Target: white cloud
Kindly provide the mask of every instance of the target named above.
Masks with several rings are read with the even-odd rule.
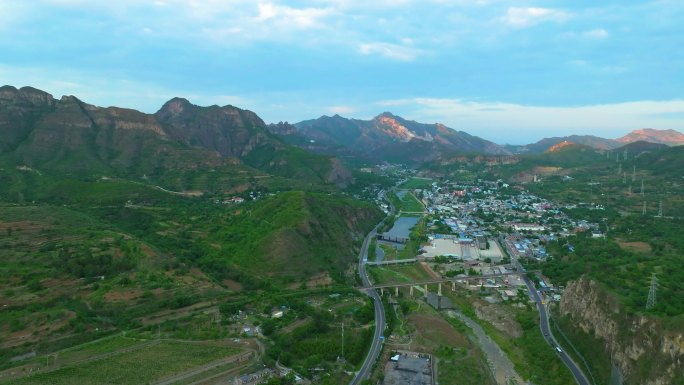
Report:
[[[590,134],[608,137],[618,137],[633,129],[648,127],[663,129],[681,129],[684,125],[684,119],[674,119],[670,116],[684,116],[684,100],[652,101],[639,101],[609,104],[564,107],[523,105],[510,103],[469,101],[460,99],[412,98],[385,101],[378,103],[380,107],[405,108],[408,112],[408,118],[424,121],[439,121],[451,127],[464,130],[476,135],[482,136],[499,143],[519,143],[552,135],[581,134]],[[519,138],[522,132],[527,138]]]
[[[358,52],[364,55],[379,55],[391,59],[401,61],[413,61],[421,52],[420,50],[412,47],[382,42],[371,42],[369,43],[364,43],[359,45]]]
[[[607,38],[609,34],[608,33],[605,29],[592,29],[594,30],[589,30],[582,33],[582,36],[592,39],[598,39],[598,40]]]
[[[566,20],[571,16],[568,13],[558,10],[548,8],[532,7],[509,7],[507,10],[506,15],[500,18],[507,25],[518,28],[522,28],[529,27],[542,22],[549,21],[561,22]]]

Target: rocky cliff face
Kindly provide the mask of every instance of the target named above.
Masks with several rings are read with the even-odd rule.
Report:
[[[269,140],[264,122],[253,112],[230,106],[218,106],[202,107],[194,105],[185,99],[175,98],[164,104],[155,116],[158,121],[165,125],[170,137],[190,145],[215,150],[223,156],[240,157],[247,155],[254,147]]]
[[[601,340],[605,347],[605,353],[621,371],[624,376],[626,384],[643,385],[665,385],[679,383],[684,379],[684,326],[680,323],[667,323],[662,319],[647,316],[626,314],[616,299],[612,297],[595,282],[586,278],[583,278],[570,284],[566,289],[560,304],[561,313],[570,317],[577,327]]]

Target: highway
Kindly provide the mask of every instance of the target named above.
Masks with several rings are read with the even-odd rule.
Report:
[[[550,328],[548,314],[545,307],[542,302],[541,296],[532,283],[527,275],[523,275],[523,279],[538,308],[540,316],[540,328],[546,342],[550,344],[563,362],[569,369],[579,385],[591,385],[580,368],[576,364],[566,353],[564,350],[557,352],[555,348],[560,346],[557,342]],[[524,271],[521,265],[516,261],[519,271]]]
[[[367,275],[365,263],[368,255],[368,249],[371,239],[375,237],[380,224],[378,224],[366,237],[359,253],[358,271],[363,284],[365,293],[371,298],[374,304],[375,322],[375,329],[372,343],[368,353],[360,369],[350,383],[350,385],[358,385],[370,375],[374,363],[378,358],[382,349],[382,343],[381,338],[386,324],[384,307],[380,297],[376,291],[371,288],[371,283]]]

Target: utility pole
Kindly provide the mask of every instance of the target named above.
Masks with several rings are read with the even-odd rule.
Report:
[[[659,208],[658,217],[662,217],[663,215],[663,209],[662,198],[659,203]]]
[[[648,310],[652,309],[656,304],[657,278],[656,275],[653,272],[649,291],[646,307],[647,311]]]

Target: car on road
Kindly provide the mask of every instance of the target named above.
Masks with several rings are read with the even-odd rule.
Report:
[[[558,353],[562,353],[562,349],[560,347],[556,346],[555,348]]]

